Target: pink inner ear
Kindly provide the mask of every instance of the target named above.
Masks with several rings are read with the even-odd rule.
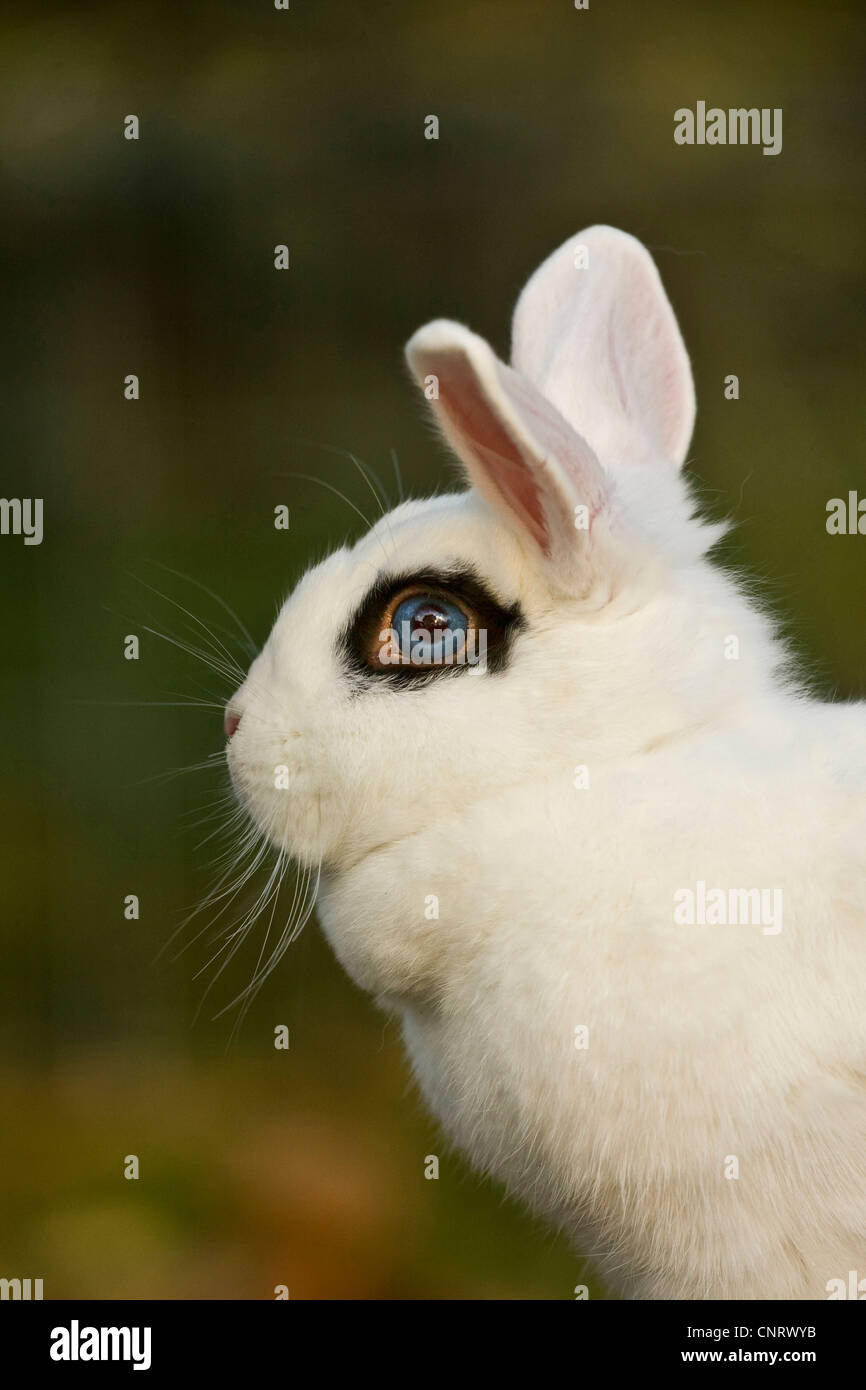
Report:
[[[440,404],[466,448],[481,464],[488,479],[495,485],[503,499],[547,555],[551,550],[551,539],[540,496],[530,466],[485,399],[478,394],[476,375],[464,360],[451,357],[443,371],[441,364],[434,368],[440,380]]]

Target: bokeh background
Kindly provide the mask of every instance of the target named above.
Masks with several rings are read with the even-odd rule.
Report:
[[[827,536],[826,500],[866,486],[863,458],[863,28],[856,3],[593,3],[581,13],[567,0],[437,0],[437,4],[295,0],[287,13],[260,2],[8,4],[0,19],[0,173],[3,185],[2,493],[46,499],[42,547],[2,536],[2,1010],[0,1028],[0,1276],[43,1277],[46,1297],[269,1298],[280,1283],[296,1298],[571,1298],[578,1282],[604,1292],[577,1256],[451,1154],[415,1095],[395,1027],[344,979],[311,921],[227,1048],[231,1017],[212,1018],[249,979],[249,960],[234,961],[195,1017],[208,977],[204,941],[154,957],[215,879],[200,820],[225,788],[220,768],[161,777],[220,753],[220,714],[170,701],[225,698],[230,686],[147,628],[188,640],[195,629],[177,602],[211,625],[244,661],[232,620],[196,583],[221,594],[262,642],[280,601],[309,562],[363,527],[345,501],[288,473],[313,474],[372,514],[372,497],[343,449],[360,455],[392,486],[392,452],[411,491],[425,492],[453,477],[402,366],[402,342],[429,316],[459,317],[506,351],[510,310],[526,276],[562,239],[597,220],[627,228],[653,248],[693,356],[700,408],[690,465],[712,515],[737,519],[726,558],[747,567],[782,613],[819,689],[848,699],[866,693],[864,538]],[[697,103],[784,108],[784,152],[674,145],[673,111]],[[133,112],[142,123],[139,142],[123,140],[123,118]],[[123,636],[141,635],[141,660],[123,660]],[[291,507],[291,531],[273,529],[273,508]],[[126,894],[141,896],[141,920],[124,920]],[[291,1050],[274,1051],[273,1028],[290,1026]],[[126,374],[140,375],[141,400],[124,400]],[[440,1181],[424,1180],[424,1157],[440,1155]],[[274,270],[275,244],[290,246],[290,270]],[[723,378],[740,376],[740,401],[724,400]],[[140,1180],[122,1178],[128,1153],[140,1156]],[[426,115],[439,115],[439,142],[423,139]]]

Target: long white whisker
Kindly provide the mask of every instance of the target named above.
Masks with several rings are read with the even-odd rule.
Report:
[[[197,1017],[216,982],[245,941],[253,926],[272,900],[276,906],[286,867],[286,857],[280,852],[266,884],[253,905],[230,931],[219,948],[197,974],[203,973],[223,952],[228,951],[224,959],[205,989],[196,1012]]]
[[[142,786],[154,783],[170,781],[180,776],[193,772],[213,769],[225,760],[225,750],[209,753],[204,760],[175,769],[171,769],[148,776],[133,784],[135,786]]]
[[[250,655],[255,655],[259,649],[257,644],[238,615],[219,594],[191,576],[175,570],[159,562],[153,561],[161,568],[193,585],[213,599],[233,620],[248,644],[250,651]]]
[[[257,993],[264,981],[279,963],[288,948],[297,938],[314,910],[321,874],[321,864],[318,864],[316,882],[311,893],[309,892],[310,880],[312,876],[312,865],[305,870],[304,895],[307,899],[295,923],[289,918],[280,939],[263,968],[258,971],[245,990],[214,1017],[219,1018],[230,1009],[235,1007],[251,994]]]
[[[236,665],[232,668],[216,658],[210,653],[153,628],[146,624],[142,624],[142,630],[148,632],[185,653],[198,658],[213,671],[229,681],[234,686],[244,679],[244,674],[240,667]]]
[[[143,587],[164,601],[170,604],[200,627],[210,643],[211,649],[218,658],[220,651],[230,667],[243,676],[243,670],[232,654],[225,645],[205,623],[183,605],[136,576],[132,576]]]
[[[403,482],[396,450],[393,447],[390,452],[398,491],[398,500],[402,503],[405,497]]]

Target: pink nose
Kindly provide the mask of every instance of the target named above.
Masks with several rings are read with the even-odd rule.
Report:
[[[224,729],[227,739],[231,739],[236,732],[241,721],[241,717],[231,712],[227,708],[224,719]]]

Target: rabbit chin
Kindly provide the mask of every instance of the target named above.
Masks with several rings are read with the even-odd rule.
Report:
[[[304,864],[317,864],[322,858],[321,819],[317,798],[311,795],[303,767],[291,750],[292,735],[280,740],[258,734],[254,726],[254,717],[247,717],[229,745],[227,752],[227,764],[235,796],[261,834],[281,853]]]

